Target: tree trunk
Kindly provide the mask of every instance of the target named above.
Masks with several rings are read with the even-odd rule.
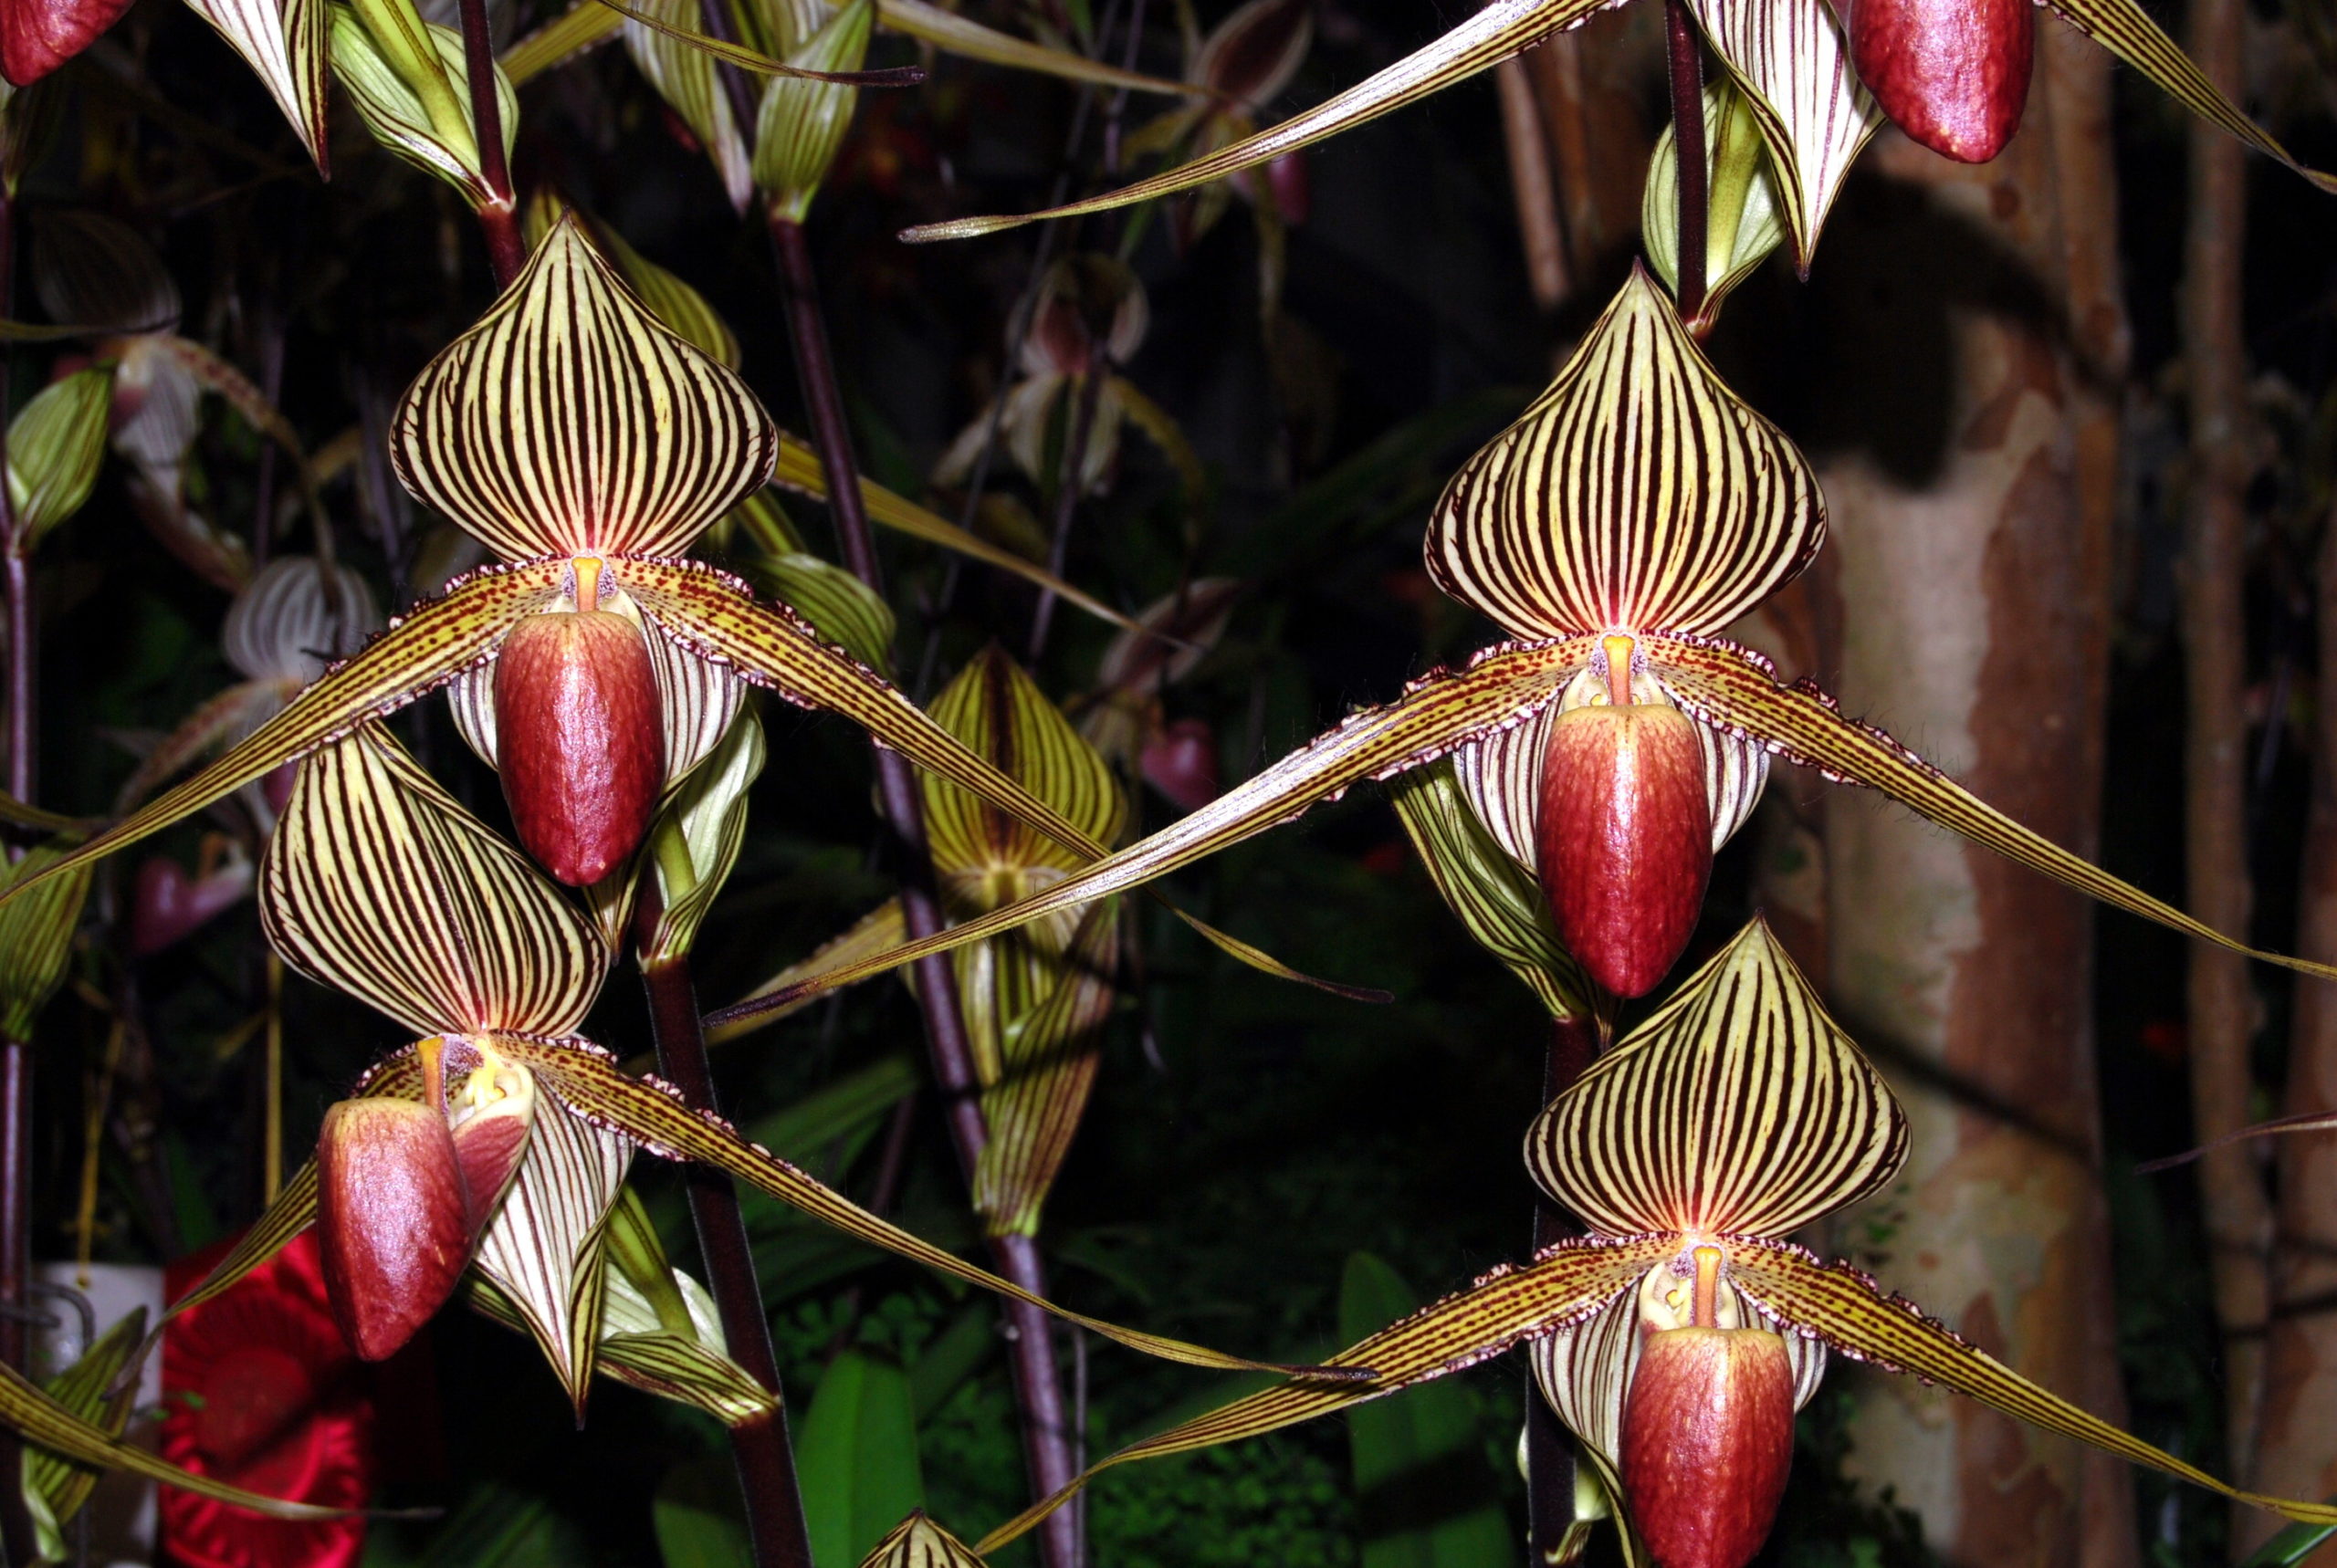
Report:
[[[1892,183],[1865,190],[1819,266],[1857,282],[1832,298],[1835,424],[1870,444],[1830,463],[1825,483],[1833,517],[1842,622],[1838,688],[1850,711],[1868,713],[2023,822],[2085,854],[2094,850],[2101,789],[2115,411],[2087,340],[2122,350],[2114,250],[2099,82],[2071,69],[2053,37],[2024,131],[1993,165],[1953,165],[1887,131],[1868,157]],[[1908,1175],[1868,1214],[1891,1227],[1877,1272],[2014,1368],[2116,1420],[2123,1415],[2105,1283],[2112,1277],[2091,1027],[2092,908],[2083,898],[1871,796],[1841,791],[1824,821],[1831,995],[1846,1024],[1890,1072],[1914,1124]],[[2089,1462],[2083,1448],[1935,1389],[1881,1377],[1865,1380],[1852,1429],[1851,1471],[1915,1510],[1949,1563],[1978,1568],[2123,1568],[2138,1560],[2127,1478]]]

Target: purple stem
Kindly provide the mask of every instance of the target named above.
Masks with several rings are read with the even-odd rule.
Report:
[[[504,152],[491,31],[485,0],[460,0],[460,19],[465,46],[466,69],[482,176],[494,198],[477,212],[498,289],[508,287],[525,266],[526,250],[518,225],[515,195]]]
[[[1678,167],[1677,272],[1679,313],[1683,321],[1694,321],[1703,312],[1708,259],[1708,194],[1701,44],[1685,0],[1666,0],[1667,60]]]

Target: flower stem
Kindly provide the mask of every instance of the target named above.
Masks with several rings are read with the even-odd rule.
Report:
[[[865,583],[881,594],[882,577],[858,486],[858,475],[806,239],[801,225],[774,214],[768,220],[802,385],[844,564]],[[1077,1473],[1050,1325],[1043,1313],[1022,1301],[1007,1303],[1011,1365],[1033,1495],[1044,1497],[1069,1484]],[[922,959],[913,969],[928,1048],[953,1142],[969,1186],[988,1138],[974,1059],[959,1001],[954,967],[946,956]],[[943,928],[918,786],[910,764],[896,751],[875,747],[881,809],[896,841],[906,933],[914,941]],[[1000,1273],[1033,1294],[1045,1294],[1045,1277],[1036,1242],[1028,1236],[1007,1236],[990,1241]],[[1047,1568],[1076,1568],[1080,1555],[1075,1515],[1060,1510],[1040,1528],[1042,1557]]]
[[[1073,420],[1062,460],[1061,476],[1055,500],[1048,570],[1059,579],[1066,567],[1070,532],[1084,486],[1083,473],[1104,387],[1111,373],[1110,361],[1100,342],[1095,345],[1088,371],[1079,377]],[[1034,664],[1043,653],[1058,597],[1051,589],[1042,589],[1034,610],[1028,654]]]
[[[1667,60],[1678,167],[1677,275],[1679,312],[1683,321],[1695,321],[1703,312],[1708,261],[1708,187],[1703,91],[1701,45],[1685,0],[1666,0]]]
[[[477,210],[498,288],[508,287],[524,266],[527,252],[518,225],[515,194],[504,151],[490,25],[484,0],[461,0],[459,10],[474,129],[482,175],[494,198]]]
[[[713,1296],[718,1307],[729,1355],[778,1401],[770,1417],[729,1428],[758,1568],[812,1568],[810,1544],[789,1437],[784,1400],[749,1241],[734,1185],[728,1175],[693,1164],[687,1176],[688,1199]],[[688,960],[685,955],[642,967],[660,1072],[677,1086],[690,1107],[718,1113]]]

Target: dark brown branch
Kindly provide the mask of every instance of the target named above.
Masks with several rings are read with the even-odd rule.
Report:
[[[19,1372],[27,1368],[30,1254],[32,1062],[27,1041],[0,1040],[0,1360]],[[28,559],[19,543],[8,486],[0,482],[0,563],[5,563],[7,677],[7,781],[10,793],[30,803],[35,790],[36,683],[33,610]],[[12,1479],[21,1474],[22,1448],[13,1432],[0,1427],[0,1478],[11,1478],[0,1490],[0,1543],[10,1564],[31,1562],[36,1545],[22,1493]],[[0,319],[14,316],[15,205],[12,194],[0,187]],[[0,353],[0,476],[6,472],[5,435],[10,413],[5,355]]]
[[[688,1201],[730,1357],[778,1400],[770,1417],[730,1429],[758,1568],[812,1568],[812,1555],[790,1441],[784,1400],[748,1237],[732,1179],[726,1174],[692,1164],[687,1176]],[[677,957],[643,967],[660,1071],[678,1087],[689,1106],[718,1113],[687,958]]]
[[[1668,75],[1675,137],[1678,211],[1676,240],[1678,310],[1683,321],[1695,321],[1703,312],[1709,251],[1708,230],[1709,187],[1704,127],[1702,48],[1686,0],[1666,0]]]
[[[493,196],[477,213],[498,288],[508,287],[526,264],[526,249],[518,224],[516,197],[505,155],[491,32],[485,0],[460,0],[459,15],[465,47],[466,70],[482,177]]]
[[[858,486],[858,474],[805,235],[800,225],[773,214],[769,224],[813,444],[822,460],[829,502],[844,564],[869,588],[883,592],[882,576]],[[1026,1303],[1009,1301],[1006,1312],[1014,1351],[1011,1357],[1033,1495],[1048,1495],[1070,1483],[1076,1472],[1048,1319]],[[989,1137],[980,1102],[980,1088],[948,957],[937,956],[919,961],[913,969],[928,1048],[952,1139],[969,1185]],[[918,785],[911,766],[898,752],[876,747],[879,805],[895,840],[906,931],[918,941],[943,929]],[[1036,1245],[1027,1237],[994,1239],[991,1248],[1001,1273],[1032,1294],[1045,1294],[1045,1277]],[[1075,1516],[1060,1510],[1039,1529],[1045,1568],[1076,1568],[1079,1557]]]

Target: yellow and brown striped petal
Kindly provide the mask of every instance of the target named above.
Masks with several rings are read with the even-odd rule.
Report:
[[[433,359],[399,402],[390,439],[394,465],[406,487],[511,560],[583,555],[678,555],[707,526],[766,480],[777,453],[777,430],[737,375],[670,330],[625,287],[570,217],[554,225],[522,273],[477,325]]]
[[[581,1022],[605,976],[610,956],[592,926],[526,860],[461,808],[376,725],[369,725],[306,762],[263,863],[259,899],[264,927],[275,946],[296,968],[371,1004],[418,1034],[566,1034]]]
[[[1523,638],[1643,631],[1717,632],[1798,573],[1823,542],[1827,518],[1814,472],[1787,437],[1730,392],[1682,328],[1672,304],[1643,269],[1638,268],[1544,394],[1453,476],[1433,511],[1424,554],[1439,588]]]
[[[1525,1144],[1529,1166],[1543,1186],[1596,1232],[1780,1235],[1879,1190],[1906,1159],[1909,1137],[1905,1117],[1880,1075],[1823,1010],[1815,993],[1758,918],[1538,1116]]]

